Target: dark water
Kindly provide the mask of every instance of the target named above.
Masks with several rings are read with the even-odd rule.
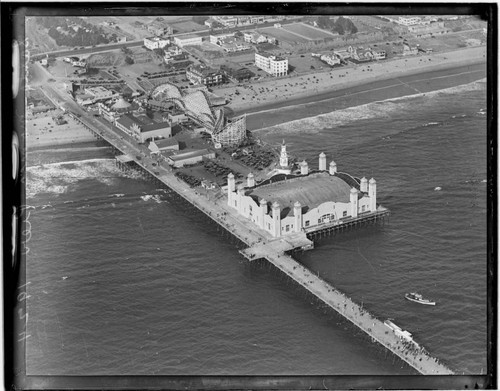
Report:
[[[27,374],[413,374],[413,370],[373,343],[365,335],[323,306],[263,262],[249,264],[237,253],[238,243],[220,233],[215,225],[174,196],[141,179],[115,170],[112,160],[100,160],[29,168],[27,204],[37,207],[30,210],[31,237],[27,262],[28,306]],[[394,318],[394,322],[413,333],[415,339],[457,372],[479,373],[486,365],[486,182],[486,116],[479,112],[486,107],[485,83],[472,84],[422,96],[379,102],[284,124],[259,132],[264,140],[278,144],[284,137],[291,153],[315,166],[321,150],[336,161],[340,171],[377,179],[379,202],[393,211],[388,225],[358,230],[320,240],[315,250],[299,255],[300,260],[381,319]],[[437,302],[436,308],[405,302],[404,292],[416,290]]]

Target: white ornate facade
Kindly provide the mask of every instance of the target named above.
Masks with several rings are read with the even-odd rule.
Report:
[[[260,228],[268,232],[274,237],[280,237],[294,232],[311,231],[330,225],[335,225],[346,219],[361,217],[365,213],[377,211],[376,194],[376,182],[373,178],[368,182],[366,178],[358,180],[347,174],[337,172],[337,165],[332,161],[326,171],[326,156],[322,153],[319,158],[319,171],[310,172],[306,162],[300,163],[300,174],[278,174],[256,186],[253,174],[249,173],[246,186],[240,184],[236,189],[235,180],[233,174],[228,175],[227,201],[229,205]]]

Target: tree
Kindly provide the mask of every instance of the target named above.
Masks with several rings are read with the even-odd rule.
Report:
[[[329,16],[319,16],[317,20],[317,24],[319,28],[328,29],[330,29],[334,27],[334,23],[333,22],[330,18]]]
[[[356,27],[353,22],[349,19],[343,17],[339,17],[335,22],[333,28],[334,31],[341,35],[348,34],[354,34],[358,31]]]
[[[129,65],[134,64],[134,61],[132,57],[128,56],[126,56],[125,59],[125,63]]]
[[[209,19],[209,17],[203,16],[193,16],[192,20],[196,23],[202,25],[204,25],[204,22]]]

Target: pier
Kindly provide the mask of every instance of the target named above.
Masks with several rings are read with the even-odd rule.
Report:
[[[224,193],[198,190],[192,188],[186,183],[174,175],[172,169],[164,163],[160,165],[147,154],[145,147],[141,147],[108,126],[104,127],[93,118],[86,118],[70,114],[97,137],[106,141],[113,147],[117,155],[116,164],[124,169],[133,168],[141,170],[148,177],[176,192],[181,197],[201,211],[209,218],[240,240],[247,247],[239,252],[249,261],[265,259],[332,309],[366,333],[370,337],[400,358],[420,373],[426,375],[452,375],[453,371],[433,357],[415,341],[404,339],[382,321],[376,318],[337,289],[292,258],[289,253],[295,250],[309,250],[314,247],[313,238],[331,234],[363,224],[374,224],[382,221],[389,216],[389,210],[379,206],[376,211],[364,213],[355,218],[347,218],[340,221],[325,224],[314,230],[298,232],[283,237],[273,238],[265,231],[259,228],[229,207]]]

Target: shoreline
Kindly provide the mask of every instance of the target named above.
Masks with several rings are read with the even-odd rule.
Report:
[[[436,72],[443,73],[443,71],[427,72],[419,75],[418,80],[411,80],[416,79],[415,75],[402,77],[397,80],[376,81],[347,89],[339,90],[312,98],[297,98],[292,102],[257,108],[256,111],[247,114],[247,129],[251,131],[260,131],[275,126],[294,121],[318,116],[383,101],[420,96],[450,89],[475,83],[479,83],[486,79],[486,71],[480,63],[475,71],[465,74],[459,72],[444,76],[436,75]],[[458,67],[453,69],[460,70]]]
[[[226,106],[233,112],[230,116],[234,117],[301,104],[317,102],[333,97],[340,92],[347,92],[352,88],[365,86],[374,83],[395,80],[399,78],[412,76],[434,72],[441,72],[471,66],[486,64],[486,48],[482,46],[431,55],[420,55],[409,58],[403,58],[381,62],[374,62],[354,67],[335,68],[313,74],[287,77],[278,79],[267,79],[262,82],[243,84],[238,87],[229,87],[213,90],[217,95],[230,96],[232,101]],[[319,85],[313,89],[302,91],[313,84]],[[237,90],[239,94],[235,95]]]

